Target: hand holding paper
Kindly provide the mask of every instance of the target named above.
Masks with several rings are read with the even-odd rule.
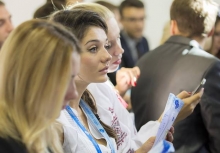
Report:
[[[154,145],[155,147],[160,141],[165,140],[167,133],[170,129],[174,122],[177,116],[184,104],[184,103],[181,99],[177,98],[174,94],[170,94],[164,111],[162,120],[159,128],[157,134],[156,139]]]

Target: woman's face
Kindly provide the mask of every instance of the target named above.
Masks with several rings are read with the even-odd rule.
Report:
[[[110,62],[110,66],[108,72],[113,72],[117,70],[121,62],[122,55],[124,51],[121,46],[120,37],[120,30],[118,25],[115,19],[116,18],[109,18],[111,19],[107,20],[108,32],[108,41],[110,45],[108,49],[109,54],[112,56],[112,60]]]
[[[80,65],[80,56],[75,50],[72,55],[72,63],[71,61],[72,66],[72,70],[69,83],[68,88],[66,92],[62,109],[64,109],[69,102],[74,99],[78,97],[78,94],[75,83],[75,79],[74,81],[76,75],[78,74]]]
[[[109,67],[111,58],[113,58],[111,56],[106,49],[109,47],[107,37],[103,29],[99,28],[100,27],[91,26],[86,32],[84,37],[81,41],[81,45],[82,49],[81,57],[80,70],[78,75],[79,79],[87,83],[99,83],[107,81],[107,74]]]
[[[220,22],[219,20],[215,27],[215,30],[213,38],[213,51],[215,51],[211,54],[216,55],[220,50]]]

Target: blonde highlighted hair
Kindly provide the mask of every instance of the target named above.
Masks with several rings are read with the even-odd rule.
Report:
[[[55,153],[63,152],[54,124],[55,119],[58,117],[63,104],[64,97],[72,74],[71,73],[72,66],[71,65],[72,56],[73,51],[80,52],[80,48],[76,39],[71,33],[61,26],[51,22],[40,20],[32,20],[24,23],[19,26],[12,32],[3,45],[0,54],[0,126],[0,137],[7,139],[13,139],[24,144],[29,153],[46,153],[51,151]]]
[[[98,13],[100,17],[101,16],[105,21],[109,20],[109,19],[114,17],[114,14],[109,9],[102,5],[94,3],[87,3],[83,2],[85,3],[77,3],[73,5],[68,6],[69,11],[70,10],[79,9],[91,11]]]

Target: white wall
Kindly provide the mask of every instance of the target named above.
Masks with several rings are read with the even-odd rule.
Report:
[[[144,31],[144,36],[146,36],[147,37],[150,44],[150,48],[152,49],[158,46],[162,33],[163,27],[165,23],[165,22],[169,20],[169,10],[172,0],[141,0],[145,3],[146,7],[147,20],[146,21],[146,27]],[[31,19],[35,10],[42,5],[43,5],[46,0],[3,0],[6,4],[8,8],[12,15],[12,20],[15,26],[19,25],[21,23],[26,20]],[[111,0],[111,2],[117,5],[122,1],[120,0]],[[84,1],[91,2],[95,0],[93,0],[86,0]],[[220,0],[216,0],[216,3],[217,1],[220,5]],[[108,1],[110,0],[105,0]]]

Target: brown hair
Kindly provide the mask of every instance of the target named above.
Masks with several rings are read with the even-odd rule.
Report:
[[[33,18],[40,18],[45,19],[49,18],[50,15],[54,12],[58,10],[64,9],[63,8],[63,4],[58,1],[53,1],[53,3],[50,1],[49,1],[35,11]]]
[[[93,3],[96,3],[106,7],[107,8],[112,11],[117,10],[119,10],[118,6],[115,5],[111,3],[104,1],[96,1]]]
[[[3,5],[4,7],[5,3],[1,1],[0,2],[0,6],[2,6]]]
[[[81,41],[86,34],[89,27],[94,26],[99,27],[104,30],[107,35],[107,26],[104,19],[97,13],[93,11],[80,9],[72,9],[70,10],[62,10],[57,12],[52,15],[50,19],[63,25],[69,29],[72,33],[76,35],[77,38]],[[91,94],[90,94],[88,90],[87,90],[83,93],[82,98],[90,107],[94,114],[97,114],[97,108],[95,104],[95,101]],[[116,135],[112,128],[105,124],[100,120],[100,122],[108,134],[110,136],[116,138]]]
[[[80,10],[86,10],[98,13],[98,15],[106,21],[110,19],[110,18],[114,18],[114,15],[112,11],[111,11],[106,7],[102,5],[95,3],[79,3],[75,4],[68,8],[71,10],[79,9]]]
[[[86,90],[83,94],[81,98],[89,105],[93,112],[96,116],[101,124],[108,134],[110,136],[116,139],[117,139],[117,137],[114,131],[111,127],[107,125],[101,120],[100,119],[97,112],[97,107],[96,107],[94,98],[90,92],[88,92],[90,91],[86,89]]]
[[[213,27],[215,22],[216,17],[218,10],[218,5],[212,0],[174,0],[171,6],[170,15],[171,20],[176,20],[179,31],[188,37],[207,37],[207,36]]]
[[[50,19],[63,25],[69,29],[77,38],[81,41],[84,36],[87,32],[87,31],[90,26],[94,26],[99,27],[104,30],[107,35],[107,26],[104,19],[102,18],[96,13],[92,11],[86,10],[77,9],[69,10],[65,9],[67,10],[61,10],[56,12],[52,15]]]
[[[140,8],[144,8],[145,7],[142,1],[138,0],[125,0],[120,4],[119,9],[119,11],[122,18],[123,18],[123,10],[126,8],[131,7]]]

